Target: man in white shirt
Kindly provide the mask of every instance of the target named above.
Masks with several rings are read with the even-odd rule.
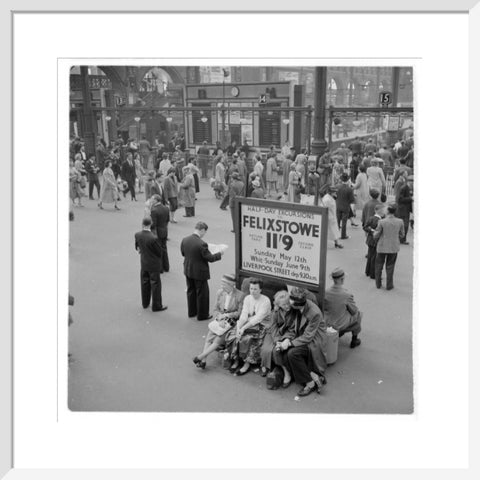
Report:
[[[250,294],[245,297],[243,304],[242,312],[234,330],[230,331],[227,335],[227,345],[230,351],[230,357],[233,361],[230,371],[238,375],[244,375],[249,371],[251,364],[255,364],[260,362],[260,351],[265,331],[265,324],[268,319],[271,309],[271,303],[269,298],[261,293],[263,283],[260,279],[252,278],[250,282],[249,290]],[[239,368],[242,361],[243,365]]]

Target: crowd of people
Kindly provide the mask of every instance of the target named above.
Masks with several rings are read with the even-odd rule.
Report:
[[[273,145],[266,154],[251,149],[246,143],[239,148],[233,143],[224,150],[218,143],[212,152],[205,141],[194,154],[186,150],[184,136],[179,136],[166,150],[162,144],[154,147],[144,138],[138,142],[118,140],[109,149],[99,137],[95,154],[87,155],[81,139],[72,139],[70,165],[70,197],[73,205],[81,208],[83,196],[93,200],[96,189],[99,210],[109,203],[119,211],[119,203],[130,195],[131,202],[136,201],[138,192],[146,194],[142,230],[135,235],[135,248],[141,256],[141,306],[160,312],[168,309],[162,300],[161,274],[170,270],[167,244],[169,223],[177,223],[176,214],[179,207],[185,207],[184,217],[196,217],[196,195],[200,189],[200,178],[204,186],[209,184],[222,210],[230,209],[233,233],[235,229],[234,206],[236,197],[248,197],[322,206],[328,211],[328,234],[336,249],[345,247],[339,240],[346,240],[348,223],[357,228],[356,218],[359,213],[367,247],[365,274],[376,282],[377,288],[382,288],[382,272],[386,269],[386,290],[394,289],[393,276],[400,244],[407,244],[407,230],[413,223],[413,135],[389,147],[376,144],[371,138],[366,142],[359,139],[316,157],[302,148],[298,154],[287,143],[278,151]],[[209,321],[208,331],[202,351],[192,359],[196,366],[205,370],[207,357],[215,351],[222,351],[225,368],[237,376],[245,375],[257,365],[270,386],[287,388],[293,382],[300,385],[299,396],[321,391],[326,383],[327,327],[334,328],[340,336],[351,332],[351,348],[359,347],[362,316],[351,294],[344,287],[345,273],[340,267],[331,272],[333,284],[326,292],[322,309],[312,293],[301,288],[283,286],[265,295],[262,280],[254,278],[245,279],[241,289],[237,289],[238,279],[231,275],[223,275],[220,290],[216,293],[214,310],[210,314],[209,263],[221,260],[224,250],[212,253],[203,239],[209,227],[203,222],[197,222],[193,233],[181,241],[187,292],[188,316]],[[393,179],[393,199],[387,196],[387,177]]]

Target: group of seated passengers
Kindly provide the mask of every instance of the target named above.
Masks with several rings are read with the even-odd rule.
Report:
[[[205,369],[207,356],[217,350],[224,350],[224,360],[229,366],[230,372],[237,376],[245,375],[253,365],[261,365],[261,376],[265,376],[277,366],[283,370],[283,380],[282,387],[287,388],[293,381],[302,386],[298,396],[305,396],[315,391],[319,393],[326,382],[325,373],[327,365],[326,355],[327,343],[327,325],[339,331],[340,336],[347,332],[352,332],[351,349],[361,344],[358,338],[362,316],[355,304],[353,297],[343,286],[345,274],[342,270],[337,268],[332,273],[333,285],[325,292],[324,305],[324,314],[320,311],[315,295],[309,291],[298,287],[292,287],[288,293],[286,285],[276,292],[273,297],[273,310],[270,298],[262,293],[263,282],[255,278],[245,279],[241,290],[236,288],[236,278],[232,275],[223,275],[221,282],[221,289],[217,292],[215,306],[202,353],[194,357],[193,362],[201,369]]]

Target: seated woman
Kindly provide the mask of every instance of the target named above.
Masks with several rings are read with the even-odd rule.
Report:
[[[278,348],[278,344],[287,338],[293,338],[293,332],[291,331],[292,315],[288,315],[291,309],[289,291],[281,290],[274,295],[274,308],[270,317],[271,323],[266,333],[261,350],[262,371],[261,375],[266,376],[268,372],[275,367],[273,352]],[[284,380],[283,385],[286,389],[291,382],[291,375],[286,366],[282,364],[280,365],[284,372]]]
[[[263,284],[261,280],[255,278],[250,280],[250,284],[249,288],[250,294],[245,297],[241,314],[235,329],[229,330],[226,336],[226,344],[229,358],[234,362],[229,370],[237,375],[245,375],[249,370],[251,364],[256,364],[260,362],[260,350],[265,332],[265,326],[268,321],[271,308],[270,299],[266,296],[261,294]],[[243,362],[242,366],[239,365]]]
[[[227,333],[235,324],[241,314],[245,294],[235,287],[235,275],[226,274],[222,276],[221,284],[221,288],[217,293],[213,315],[214,319],[209,325],[209,330],[207,335],[202,353],[194,357],[193,361],[198,368],[204,369],[206,365],[206,359],[209,354],[222,347],[225,347],[225,337]]]

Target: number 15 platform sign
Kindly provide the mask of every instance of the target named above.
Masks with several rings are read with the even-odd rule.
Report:
[[[236,276],[251,276],[283,281],[289,285],[301,286],[317,293],[322,301],[324,296],[328,221],[328,212],[327,208],[282,202],[236,197],[234,211],[236,239]]]

